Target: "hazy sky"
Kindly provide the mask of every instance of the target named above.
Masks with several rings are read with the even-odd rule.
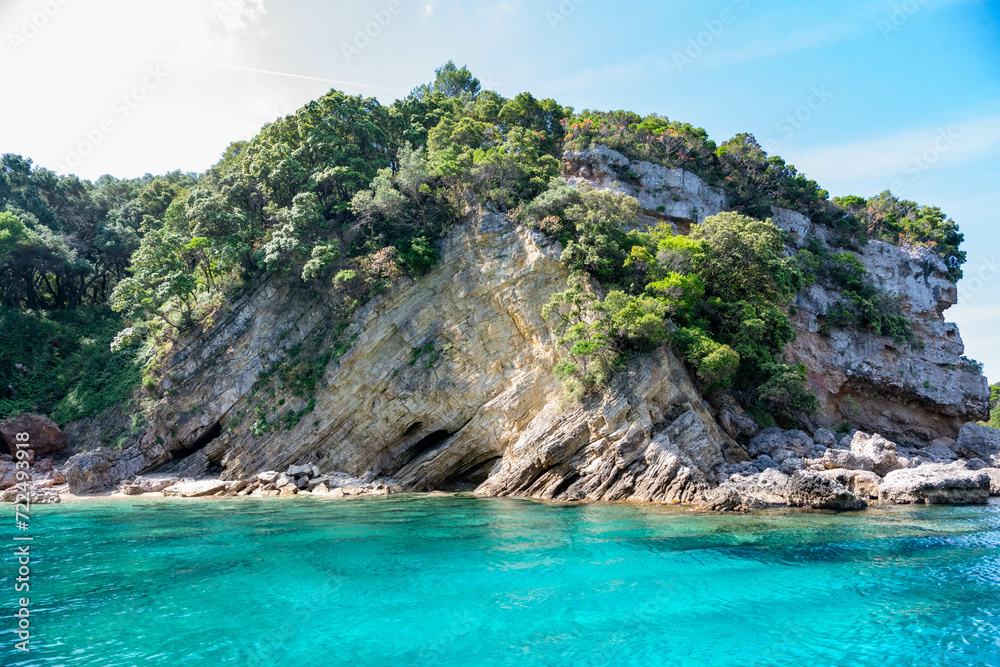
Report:
[[[433,69],[448,59],[467,64],[486,86],[510,97],[524,89],[574,107],[656,112],[706,128],[718,142],[745,130],[835,194],[871,195],[888,188],[910,199],[938,206],[960,222],[969,256],[960,304],[946,314],[960,324],[970,356],[985,362],[991,379],[1000,380],[1000,241],[996,216],[1000,151],[1000,0],[841,0],[837,2],[738,0],[655,2],[576,0],[507,1],[169,0],[0,0],[0,152],[17,152],[46,167],[93,179],[104,173],[131,176],[179,169],[199,172],[213,163],[230,141],[251,138],[262,124],[291,111],[333,87],[390,102],[433,76]]]

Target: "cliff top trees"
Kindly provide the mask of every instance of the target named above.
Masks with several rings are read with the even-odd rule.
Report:
[[[221,300],[226,287],[285,273],[349,304],[374,295],[404,274],[420,276],[437,263],[437,242],[461,216],[484,209],[516,217],[564,244],[563,260],[579,275],[558,308],[579,308],[583,320],[568,324],[564,336],[578,363],[572,374],[606,376],[623,357],[667,341],[689,361],[707,391],[737,393],[745,406],[787,416],[810,407],[798,370],[780,361],[780,350],[793,334],[784,311],[809,271],[839,276],[858,298],[855,317],[873,332],[892,332],[899,321],[868,316],[879,306],[863,288],[863,276],[834,254],[787,259],[780,231],[765,221],[774,205],[797,209],[834,228],[833,241],[846,247],[873,238],[924,244],[941,254],[955,278],[964,259],[956,225],[939,211],[884,194],[870,200],[855,197],[829,202],[826,192],[776,156],[769,156],[750,134],[741,134],[717,147],[704,130],[660,115],[575,110],[525,92],[510,99],[483,87],[467,68],[450,61],[436,70],[434,80],[391,105],[334,91],[263,127],[253,139],[230,144],[216,165],[200,176],[177,172],[134,179],[99,178],[94,184],[39,168],[18,155],[0,156],[0,300],[7,309],[51,310],[111,304],[159,337],[191,328]],[[709,218],[688,237],[675,236],[668,227],[643,228],[638,201],[560,180],[562,152],[604,144],[632,158],[685,169],[724,189],[737,212]],[[602,283],[600,300],[585,290],[584,273]],[[638,183],[636,174],[623,170],[619,177]]]

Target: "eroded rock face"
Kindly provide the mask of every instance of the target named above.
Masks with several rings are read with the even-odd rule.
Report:
[[[554,292],[565,289],[568,272],[558,258],[562,247],[497,215],[485,215],[461,226],[442,242],[442,262],[418,282],[406,281],[362,308],[342,336],[354,342],[346,353],[327,368],[315,396],[315,408],[294,427],[254,436],[252,419],[238,420],[237,414],[253,412],[249,394],[261,370],[282,357],[282,350],[321,333],[330,320],[328,304],[293,285],[266,284],[222,315],[217,328],[181,347],[166,369],[173,395],[159,403],[141,440],[118,454],[100,450],[75,456],[67,473],[75,490],[97,490],[157,469],[181,476],[196,476],[211,468],[223,479],[247,479],[262,471],[312,465],[365,478],[392,477],[402,489],[479,488],[481,493],[557,498],[688,500],[715,480],[718,465],[747,458],[745,453],[717,424],[681,362],[667,350],[635,361],[608,396],[585,406],[562,407],[561,384],[551,371],[562,353],[541,310]],[[306,400],[289,399],[271,419],[302,408]],[[414,363],[415,350],[434,349]]]
[[[614,500],[691,502],[701,491],[716,483],[714,470],[728,459],[746,458],[746,454],[720,429],[700,400],[684,368],[670,352],[663,352],[654,360],[640,360],[600,404],[563,411],[557,401],[550,402],[528,426],[520,438],[506,452],[500,464],[476,492],[485,495],[510,495],[569,500]]]
[[[725,510],[760,509],[788,505],[788,492],[789,476],[775,469],[767,469],[760,473],[749,475],[735,474],[717,487],[706,492],[701,499],[700,506],[704,509],[716,511]]]
[[[790,476],[773,468],[754,475],[734,475],[716,488],[702,494],[700,508],[710,510],[743,510],[785,506],[843,511],[863,510],[867,505],[865,500],[843,486],[835,477],[810,471],[798,471]]]
[[[571,183],[576,179],[585,180],[602,189],[608,189],[635,197],[640,203],[645,213],[653,219],[661,219],[675,223],[675,228],[686,233],[690,225],[702,222],[707,217],[725,210],[725,195],[721,189],[708,186],[698,176],[680,169],[671,169],[644,161],[632,161],[619,153],[603,145],[597,145],[582,151],[568,151],[563,155],[564,169]]]
[[[103,491],[120,481],[112,478],[111,471],[116,454],[107,448],[99,448],[93,451],[77,454],[70,458],[63,470],[71,493],[78,494],[90,493]]]
[[[910,317],[923,348],[895,342],[894,338],[855,331],[833,330],[828,336],[820,333],[823,318],[839,297],[817,284],[801,292],[795,300],[796,313],[792,318],[798,338],[785,348],[786,359],[803,362],[809,370],[809,387],[820,399],[822,416],[833,423],[847,421],[865,431],[881,433],[902,441],[925,443],[943,437],[955,438],[963,424],[987,417],[989,393],[987,378],[964,370],[964,347],[956,325],[945,322],[942,312],[957,301],[957,289],[947,276],[947,267],[930,249],[893,245],[875,240],[867,244],[859,256],[873,282],[883,290],[902,299],[903,309]]]
[[[959,434],[954,450],[959,455],[968,459],[979,458],[995,466],[1000,466],[1000,430],[972,423],[968,423],[963,426]]]
[[[985,471],[988,475],[990,479],[990,496],[1000,496],[1000,468],[986,468]]]
[[[181,482],[162,489],[164,496],[168,496],[187,497],[191,498],[215,495],[226,490],[226,482],[219,480],[203,480],[195,481]]]
[[[417,282],[404,280],[360,309],[337,342],[329,338],[337,320],[335,295],[297,281],[270,280],[219,313],[215,327],[181,344],[166,364],[162,388],[171,391],[148,415],[150,426],[119,453],[101,449],[72,458],[66,474],[76,492],[99,490],[155,470],[187,477],[218,475],[224,480],[249,479],[261,471],[312,465],[365,479],[393,478],[403,490],[476,489],[483,494],[565,499],[690,501],[737,470],[748,477],[772,475],[799,476],[801,502],[849,506],[852,488],[817,471],[851,469],[881,474],[918,461],[901,456],[888,442],[836,445],[837,435],[821,429],[815,435],[767,429],[749,441],[753,462],[729,434],[746,441],[757,432],[744,416],[726,411],[721,429],[680,361],[667,350],[634,361],[608,394],[582,405],[563,406],[553,368],[563,353],[541,311],[553,293],[565,289],[568,272],[559,259],[562,246],[497,214],[481,214],[460,225],[440,243],[441,262]],[[906,444],[956,437],[962,423],[982,416],[988,394],[985,379],[960,370],[961,339],[940,314],[956,298],[942,263],[931,252],[870,243],[861,258],[878,285],[901,297],[927,345],[921,350],[895,344],[894,340],[855,332],[819,333],[821,320],[837,297],[815,285],[799,296],[794,322],[800,338],[787,349],[788,360],[804,363],[823,407],[820,424],[846,421]],[[565,154],[566,175],[637,197],[650,223],[666,219],[680,232],[725,208],[725,196],[690,173],[629,160],[606,147]],[[255,435],[253,414],[261,398],[252,396],[262,371],[285,359],[287,349],[317,339],[347,351],[323,371],[311,410],[294,421],[294,427]],[[801,214],[777,209],[772,219],[798,244],[806,234],[826,235]],[[267,415],[274,422],[307,407],[307,397],[287,397],[287,401]],[[267,494],[309,492],[293,479],[278,490],[276,478],[252,491]],[[332,496],[339,487],[320,481]],[[856,493],[872,495],[863,482]]]
[[[860,498],[868,500],[876,500],[879,496],[879,487],[883,479],[873,472],[860,470],[851,470],[840,468],[835,469],[819,471],[818,474],[833,480],[840,484],[849,491]]]
[[[776,226],[789,234],[796,248],[805,245],[805,240],[812,228],[812,223],[808,217],[796,211],[776,207],[771,218],[771,222]]]
[[[871,471],[880,476],[884,476],[891,471],[903,467],[900,463],[897,454],[896,444],[886,439],[879,434],[869,435],[859,431],[854,436],[851,443],[851,452],[858,456],[871,461]]]
[[[892,471],[888,474],[880,488],[880,501],[887,503],[917,503],[957,505],[986,503],[990,497],[991,477],[985,470],[971,471],[959,464],[926,464],[915,468]]]
[[[955,438],[963,423],[987,419],[989,392],[986,378],[967,371],[963,361],[964,347],[956,325],[945,321],[942,313],[957,302],[957,287],[947,276],[947,266],[931,249],[914,246],[899,246],[872,240],[857,254],[874,285],[888,293],[902,298],[903,310],[910,316],[923,347],[897,343],[892,338],[853,331],[833,330],[828,336],[820,333],[824,318],[840,295],[816,283],[797,295],[792,322],[799,338],[785,348],[787,360],[805,364],[809,372],[809,387],[820,398],[822,421],[833,424],[842,422],[904,442],[926,443],[942,437]],[[679,233],[687,233],[690,225],[727,209],[723,192],[707,186],[694,175],[626,158],[605,146],[596,146],[583,151],[564,154],[565,172],[572,179],[587,180],[596,187],[614,190],[638,198],[650,225],[660,219],[669,220]],[[832,230],[795,211],[775,207],[770,221],[789,234],[792,254],[803,245],[806,236],[813,235],[825,244]],[[723,418],[731,435],[739,432]]]
[[[797,473],[790,478],[788,485],[788,504],[794,507],[809,507],[815,509],[825,509],[843,511],[858,510],[866,508],[868,503],[851,492],[835,480],[812,471],[803,471]]]
[[[119,487],[119,491],[126,495],[137,495],[145,493],[152,493],[164,491],[166,489],[182,482],[180,478],[169,476],[152,476],[146,477],[140,476],[130,482],[123,483]]]
[[[801,457],[810,453],[814,444],[813,438],[804,432],[798,430],[788,431],[775,427],[765,429],[751,439],[747,447],[748,454],[754,458],[766,455],[773,458],[776,452],[783,450],[790,452],[794,455]]]
[[[0,422],[0,436],[7,451],[12,453],[17,450],[17,434],[24,432],[29,433],[29,442],[36,457],[44,457],[59,453],[66,447],[67,441],[66,437],[55,422],[47,417],[33,414],[26,413]]]

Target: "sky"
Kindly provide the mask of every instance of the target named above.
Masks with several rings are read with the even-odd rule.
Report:
[[[435,68],[450,59],[468,66],[486,87],[510,97],[524,90],[578,109],[626,109],[642,113],[655,112],[705,128],[718,143],[744,130],[835,195],[874,195],[884,190],[941,209],[960,223],[969,257],[958,304],[945,314],[961,328],[969,356],[984,362],[990,379],[1000,381],[1000,237],[996,214],[1000,163],[1000,0],[840,0],[836,3],[795,0],[614,1],[582,0],[352,0],[1,0],[0,19],[0,152],[21,154],[44,167],[94,180],[105,172],[121,178],[176,170],[199,172],[213,164],[231,141],[252,138],[260,127],[334,88],[391,102],[432,77]]]

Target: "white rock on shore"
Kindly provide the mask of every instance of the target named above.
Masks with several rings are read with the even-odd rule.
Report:
[[[888,473],[879,491],[879,501],[885,503],[917,503],[958,505],[987,503],[989,498],[991,489],[991,477],[985,470],[969,471],[960,464],[925,464],[915,468],[898,470]]]

